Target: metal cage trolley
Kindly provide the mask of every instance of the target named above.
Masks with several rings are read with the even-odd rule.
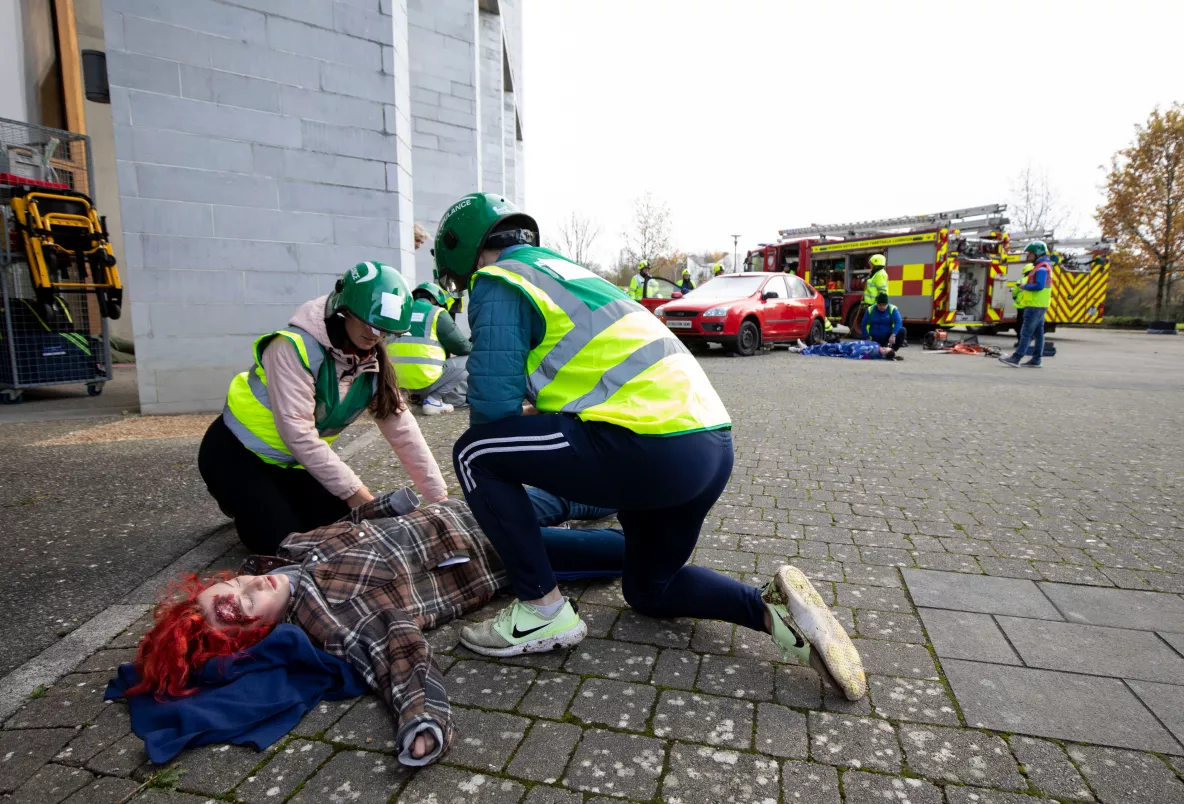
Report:
[[[112,375],[108,320],[121,317],[123,291],[105,220],[94,206],[89,137],[0,118],[0,374],[0,401],[9,405],[22,401],[24,388],[84,383],[90,396],[98,396]]]

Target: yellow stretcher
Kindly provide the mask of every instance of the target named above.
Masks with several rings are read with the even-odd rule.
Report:
[[[100,316],[112,319],[120,318],[123,292],[104,217],[100,217],[87,195],[72,190],[23,188],[13,192],[9,202],[20,234],[38,302],[47,308],[54,306],[56,295],[62,291],[95,292]]]

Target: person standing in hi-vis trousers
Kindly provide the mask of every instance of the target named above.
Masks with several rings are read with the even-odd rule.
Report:
[[[477,520],[502,557],[517,599],[490,620],[462,630],[462,644],[483,655],[507,656],[577,644],[587,632],[575,606],[559,592],[524,485],[531,485],[582,503],[617,509],[625,540],[623,595],[632,608],[649,616],[721,619],[770,633],[785,657],[792,652],[853,700],[866,693],[866,679],[854,645],[802,572],[784,565],[762,591],[705,568],[687,565],[706,515],[725,487],[734,463],[730,416],[698,363],[659,320],[609,282],[551,250],[540,248],[537,222],[500,196],[473,193],[454,204],[444,215],[436,235],[434,257],[442,283],[469,291],[473,349],[469,359],[471,426],[454,445],[453,459],[459,482]]]

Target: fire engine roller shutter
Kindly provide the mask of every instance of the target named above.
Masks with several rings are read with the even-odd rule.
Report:
[[[902,318],[928,320],[931,316],[936,254],[936,244],[932,242],[889,247],[886,252],[889,300],[899,308]]]

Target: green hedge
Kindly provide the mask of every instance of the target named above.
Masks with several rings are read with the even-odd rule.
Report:
[[[1103,326],[1107,327],[1141,329],[1146,329],[1148,322],[1147,318],[1136,316],[1107,316],[1103,318]]]

